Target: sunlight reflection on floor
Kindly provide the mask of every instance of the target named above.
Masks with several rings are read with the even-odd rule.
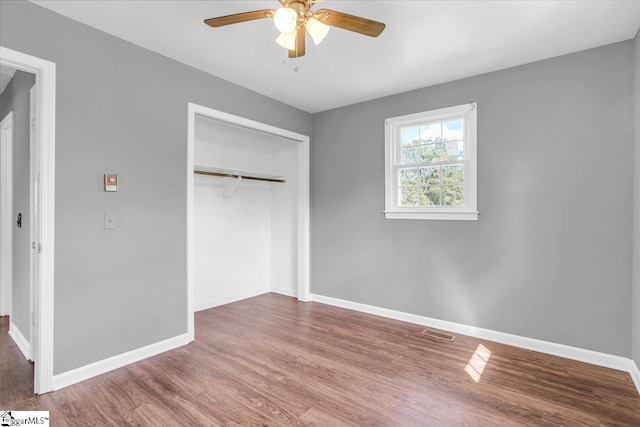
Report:
[[[477,383],[479,382],[483,372],[489,360],[491,355],[491,351],[481,344],[479,344],[474,353],[469,360],[466,366],[465,365],[465,370],[470,377]]]

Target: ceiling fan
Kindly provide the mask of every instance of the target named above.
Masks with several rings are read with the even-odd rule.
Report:
[[[360,17],[328,9],[320,9],[312,12],[311,7],[323,0],[279,0],[282,7],[275,9],[264,9],[211,18],[204,20],[206,24],[212,27],[218,27],[265,18],[273,18],[275,26],[281,33],[276,40],[278,44],[288,50],[288,57],[295,58],[305,55],[305,30],[309,33],[315,44],[319,44],[327,34],[331,26],[340,28],[373,37],[377,37],[385,29],[385,24]]]

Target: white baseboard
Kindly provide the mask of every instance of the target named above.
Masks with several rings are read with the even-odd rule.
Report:
[[[194,309],[196,312],[235,302],[245,299],[261,295],[272,291],[269,289],[259,289],[227,297],[202,302],[198,302],[194,305]]]
[[[24,336],[17,326],[10,320],[10,324],[8,333],[22,353],[27,360],[32,360],[30,343]]]
[[[271,292],[286,296],[298,298],[298,291],[284,288],[273,288],[272,287]]]
[[[127,365],[185,345],[189,343],[189,339],[188,334],[184,334],[118,355],[53,376],[53,389],[57,390],[111,371]]]
[[[633,381],[639,393],[640,393],[640,370],[637,364],[632,360],[631,361],[630,374]]]
[[[630,359],[618,356],[570,346],[510,334],[457,323],[393,310],[315,294],[311,294],[311,301],[330,305],[420,325],[483,339],[569,359],[630,373],[640,394],[640,373],[634,362]]]

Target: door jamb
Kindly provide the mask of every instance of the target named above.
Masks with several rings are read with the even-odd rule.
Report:
[[[35,359],[37,344],[34,339],[35,321],[35,288],[38,281],[38,273],[36,245],[35,244],[38,240],[38,217],[39,213],[37,204],[38,182],[38,172],[37,168],[39,156],[36,140],[38,110],[37,101],[37,89],[35,85],[30,89],[29,122],[29,148],[30,158],[29,181],[29,204],[30,234],[29,239],[31,245],[29,261],[30,292],[29,325],[31,346],[31,360],[36,363]]]
[[[31,73],[36,75],[36,112],[39,122],[36,127],[35,142],[39,156],[37,164],[38,180],[38,224],[39,238],[37,242],[38,253],[37,262],[38,273],[34,291],[34,306],[35,320],[34,335],[31,340],[35,347],[32,353],[35,361],[34,370],[34,392],[39,395],[53,390],[53,354],[54,290],[54,248],[55,166],[55,120],[56,64],[52,62],[0,46],[0,64],[6,66]]]

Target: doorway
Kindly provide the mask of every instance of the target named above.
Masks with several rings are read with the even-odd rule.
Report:
[[[8,333],[26,360],[34,360],[31,351],[31,344],[33,336],[33,282],[35,278],[35,261],[33,244],[37,235],[36,222],[34,176],[37,154],[34,150],[34,129],[31,124],[36,122],[34,105],[32,101],[34,93],[35,75],[30,73],[2,66],[0,70],[3,79],[0,85],[0,118],[2,118],[0,140],[0,173],[1,177],[0,196],[0,264],[2,296],[0,301],[2,308],[1,314],[10,316]],[[30,373],[29,384],[34,379]]]
[[[30,268],[29,272],[31,293],[27,321],[30,332],[29,353],[34,362],[34,393],[40,394],[52,391],[53,365],[53,322],[54,248],[55,124],[55,64],[51,62],[0,46],[0,65],[35,75],[35,83],[30,94],[31,113],[36,119],[30,122],[31,142],[29,160],[31,172],[29,180],[29,198],[36,202],[32,204],[33,212],[29,214],[30,226]],[[0,298],[6,298],[6,283],[2,283]],[[12,227],[14,223],[13,213],[4,221]],[[15,218],[16,225],[20,222],[20,218]],[[0,305],[5,306],[0,300]]]
[[[261,218],[274,224],[272,230],[277,230],[279,236],[285,236],[293,249],[279,255],[280,259],[291,258],[291,267],[285,275],[291,278],[291,271],[295,272],[291,280],[285,279],[278,282],[293,284],[279,292],[298,297],[299,301],[309,302],[310,294],[309,269],[309,146],[310,140],[308,136],[198,105],[188,103],[187,181],[187,322],[190,342],[194,340],[194,314],[196,307],[194,299],[195,290],[194,277],[195,242],[194,235],[194,172],[227,176],[219,194],[220,200],[232,198],[237,189],[239,174],[257,184],[252,202],[260,198],[269,198],[263,190],[272,184],[282,190],[272,190],[271,205],[262,204],[259,211],[274,218],[284,218],[283,210],[290,209],[293,221],[289,221],[287,225],[271,220],[267,217]],[[259,168],[251,167],[252,171],[246,174],[246,167],[224,163],[213,165],[197,165],[195,161],[196,127],[202,120],[215,122],[216,132],[225,134],[224,141],[235,133],[232,128],[239,129],[243,132],[265,134],[267,139],[279,140],[268,149],[263,149],[260,156],[244,156],[230,155],[236,158],[242,157],[246,162],[249,158],[268,157],[272,166],[284,159],[291,159],[286,162],[289,166],[276,167],[267,174],[254,172]],[[211,154],[210,158],[219,161],[234,148],[230,146],[222,147],[218,145]],[[295,183],[294,187],[288,189],[279,173],[288,170],[293,178],[289,183]],[[243,150],[263,143],[252,137],[253,142],[245,141],[246,147],[234,147]],[[219,211],[218,214],[230,218],[234,213]],[[236,198],[239,205],[250,200],[251,196],[246,199]],[[275,202],[275,198],[286,199],[286,204]],[[271,292],[278,292],[277,286],[271,286]],[[255,290],[245,291],[244,295],[254,294]],[[280,210],[273,210],[276,205],[283,206]],[[277,168],[279,174],[272,176]],[[294,229],[287,228],[294,223]],[[229,182],[230,176],[236,177]],[[236,169],[245,169],[242,173]],[[275,246],[272,240],[271,247]],[[278,242],[277,246],[283,246]]]

